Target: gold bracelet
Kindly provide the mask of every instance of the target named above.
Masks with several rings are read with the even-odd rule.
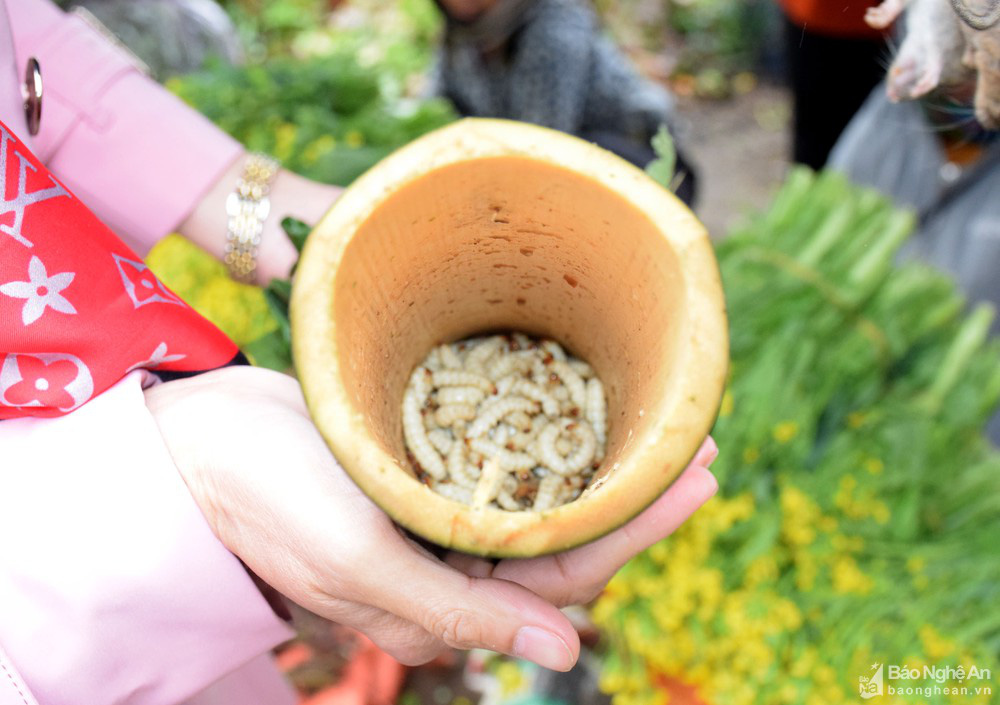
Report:
[[[245,163],[242,176],[238,181],[235,189],[226,199],[226,212],[228,217],[224,261],[235,280],[251,284],[255,277],[257,250],[260,243],[264,223],[270,211],[269,190],[280,168],[276,161],[262,154],[250,154]]]

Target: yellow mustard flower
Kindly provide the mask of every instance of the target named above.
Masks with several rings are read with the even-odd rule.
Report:
[[[853,558],[849,556],[840,556],[833,562],[832,573],[833,585],[835,592],[844,594],[848,593],[867,594],[872,588],[874,584],[871,578],[862,572]]]
[[[727,389],[724,394],[720,403],[719,416],[722,418],[728,418],[732,413],[734,404],[733,397],[731,390]]]
[[[779,443],[783,444],[789,442],[797,436],[799,431],[799,424],[794,421],[784,421],[777,424],[772,430],[772,437]]]
[[[864,461],[863,466],[870,474],[877,475],[881,474],[884,469],[884,464],[881,459],[874,457],[869,457]]]
[[[288,161],[293,153],[298,129],[293,123],[282,123],[274,130],[275,141],[273,151],[274,158],[281,162]]]

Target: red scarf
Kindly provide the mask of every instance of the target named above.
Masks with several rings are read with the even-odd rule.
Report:
[[[114,384],[131,370],[142,368],[160,371],[204,371],[228,364],[239,352],[232,341],[165,287],[130,249],[57,180],[0,121],[0,419],[28,416],[58,416],[72,411]]]

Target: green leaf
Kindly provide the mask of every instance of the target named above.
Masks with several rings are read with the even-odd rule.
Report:
[[[661,125],[657,133],[651,140],[652,147],[658,158],[649,163],[646,168],[647,174],[665,188],[672,191],[672,183],[674,175],[676,160],[676,151],[673,139],[665,125]]]
[[[291,349],[280,328],[246,345],[243,350],[253,365],[285,372],[292,367]]]
[[[281,222],[281,226],[300,254],[311,231],[311,227],[302,221],[292,217],[285,217]]]
[[[289,314],[289,305],[291,294],[291,281],[286,279],[273,279],[264,290],[265,299],[271,312],[278,324],[278,332],[287,345],[291,345],[291,338]]]

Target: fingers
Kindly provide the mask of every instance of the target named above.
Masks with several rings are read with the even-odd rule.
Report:
[[[692,460],[688,466],[699,466],[707,469],[714,461],[718,455],[719,451],[717,444],[711,436],[707,436]]]
[[[492,577],[516,582],[558,605],[585,603],[592,600],[619,568],[633,556],[672,533],[717,491],[717,482],[706,466],[714,460],[718,452],[713,439],[708,438],[689,466],[666,492],[638,516],[616,531],[591,543],[564,553],[530,559],[501,561],[492,571]]]
[[[568,671],[575,663],[579,653],[579,639],[573,627],[556,607],[524,587],[505,581],[467,576],[438,561],[430,559],[414,551],[400,538],[406,549],[400,552],[397,545],[390,548],[381,565],[372,569],[369,574],[374,576],[367,601],[416,625],[449,646],[466,649],[485,648],[526,659],[553,670]]]

